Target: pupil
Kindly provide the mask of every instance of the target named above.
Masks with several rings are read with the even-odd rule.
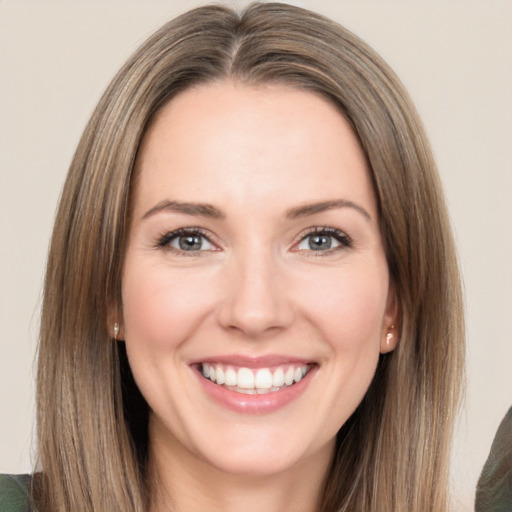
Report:
[[[181,249],[186,251],[189,250],[199,250],[201,247],[201,237],[198,235],[184,235],[179,238],[179,244]]]
[[[330,236],[322,235],[315,235],[310,237],[309,243],[310,249],[314,250],[318,250],[327,249],[331,248],[331,238]]]

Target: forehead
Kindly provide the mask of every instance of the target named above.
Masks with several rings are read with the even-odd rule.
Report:
[[[251,202],[275,200],[283,205],[331,198],[337,195],[342,197],[348,194],[371,210],[376,209],[365,156],[349,124],[332,103],[314,93],[282,85],[262,86],[249,86],[225,82],[219,82],[189,89],[181,93],[160,109],[150,125],[143,139],[137,160],[136,207],[146,207],[165,198],[213,202],[217,201],[249,206]]]

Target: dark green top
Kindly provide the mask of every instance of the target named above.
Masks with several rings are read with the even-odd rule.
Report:
[[[0,475],[0,512],[30,512],[29,500],[28,497],[28,488],[30,481],[30,475]]]
[[[512,512],[512,408],[510,408],[507,414],[501,423],[499,427],[491,447],[489,455],[481,474],[477,486],[475,508],[475,512]]]

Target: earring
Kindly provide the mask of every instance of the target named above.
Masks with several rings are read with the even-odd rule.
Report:
[[[395,326],[396,325],[392,325],[390,326],[389,326],[387,335],[386,336],[386,346],[389,348],[394,335],[392,331],[394,330]]]
[[[116,322],[115,321],[114,328],[114,338],[116,342],[119,332],[119,324]]]

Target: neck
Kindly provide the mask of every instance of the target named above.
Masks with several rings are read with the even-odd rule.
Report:
[[[316,512],[320,510],[321,500],[326,477],[330,464],[333,446],[326,446],[324,452],[315,454],[308,459],[297,462],[294,466],[283,471],[267,474],[238,474],[224,471],[201,459],[177,443],[166,443],[150,441],[150,491],[152,512],[206,512],[222,510],[224,512],[262,512],[281,512],[286,509],[296,512]]]

